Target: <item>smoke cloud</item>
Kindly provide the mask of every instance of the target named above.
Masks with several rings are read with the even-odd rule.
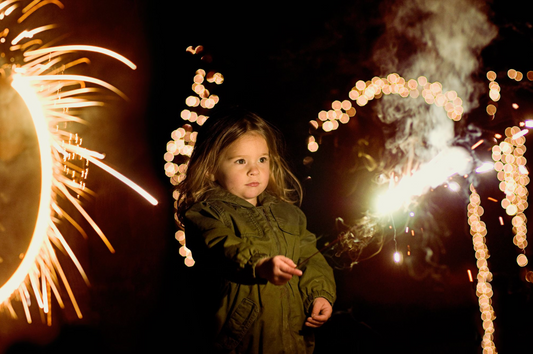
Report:
[[[477,107],[481,84],[474,78],[480,67],[480,52],[497,36],[497,27],[491,23],[487,15],[487,3],[483,1],[452,0],[448,1],[432,0],[400,0],[388,5],[384,15],[385,31],[376,44],[373,59],[382,75],[395,72],[407,79],[416,79],[420,76],[425,76],[429,82],[440,82],[444,92],[454,90],[462,100],[464,114]],[[396,131],[387,139],[386,148],[393,153],[404,157],[394,169],[398,172],[408,160],[415,166],[419,163],[425,163],[450,146],[455,136],[454,123],[442,108],[426,104],[423,99],[406,99],[391,95],[383,97],[378,103],[378,116],[384,123],[393,125]]]

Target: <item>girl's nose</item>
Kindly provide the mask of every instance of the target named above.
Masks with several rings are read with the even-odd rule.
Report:
[[[248,174],[253,176],[258,174],[259,172],[259,168],[258,170],[257,166],[253,165],[251,166],[250,167],[250,168],[248,172]]]

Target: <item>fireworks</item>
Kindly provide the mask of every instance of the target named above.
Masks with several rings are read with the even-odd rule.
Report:
[[[18,317],[10,302],[15,299],[21,301],[28,323],[32,321],[29,310],[31,295],[50,323],[51,319],[51,300],[54,296],[60,306],[64,306],[60,284],[64,287],[78,316],[82,315],[56,254],[56,246],[64,249],[88,284],[87,278],[80,263],[66,241],[56,224],[60,220],[66,220],[81,233],[86,233],[61,206],[58,199],[67,199],[89,224],[113,253],[113,248],[103,232],[81,205],[80,198],[94,193],[85,186],[90,163],[98,166],[128,185],[154,205],[158,202],[139,186],[102,162],[104,154],[82,147],[82,138],[68,129],[74,124],[83,123],[82,113],[84,108],[104,105],[101,101],[91,98],[105,89],[127,100],[124,93],[106,82],[97,78],[69,73],[74,69],[89,62],[86,58],[69,59],[74,54],[85,51],[93,52],[112,57],[132,69],[136,68],[135,64],[119,54],[104,48],[86,45],[51,46],[54,40],[48,43],[36,36],[53,29],[57,25],[45,25],[32,29],[25,29],[19,33],[6,27],[0,34],[0,43],[8,48],[2,52],[4,60],[1,69],[4,79],[9,81],[29,110],[38,140],[41,169],[41,189],[37,219],[30,244],[14,274],[0,287],[0,302],[14,317]],[[2,24],[11,19],[20,24],[32,14],[46,6],[52,6],[62,9],[64,5],[59,1],[44,1],[38,0],[31,2],[9,0],[0,3],[0,18]]]

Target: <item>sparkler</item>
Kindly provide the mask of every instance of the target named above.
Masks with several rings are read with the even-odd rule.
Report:
[[[76,266],[85,281],[89,282],[80,263],[55,223],[64,218],[84,236],[85,232],[60,206],[57,197],[62,197],[69,201],[89,224],[113,253],[113,247],[102,231],[81,205],[78,197],[93,193],[85,185],[89,162],[114,176],[141,195],[155,206],[158,201],[142,188],[120,173],[102,162],[104,154],[82,147],[82,139],[67,130],[70,123],[85,123],[80,114],[74,114],[69,109],[78,108],[83,112],[83,108],[100,106],[104,103],[90,99],[86,95],[100,92],[102,88],[110,91],[124,99],[128,97],[118,89],[104,81],[93,77],[75,74],[68,74],[64,72],[89,61],[84,57],[67,62],[65,54],[89,51],[114,58],[134,70],[137,66],[128,59],[117,53],[105,48],[87,45],[51,46],[35,36],[54,29],[57,25],[46,25],[31,29],[26,29],[17,34],[7,28],[0,34],[0,42],[10,46],[4,53],[22,53],[25,61],[17,61],[14,57],[0,68],[25,103],[31,115],[39,144],[41,167],[41,191],[37,219],[31,241],[18,268],[0,289],[0,305],[13,316],[17,317],[11,303],[15,298],[21,301],[27,321],[32,322],[29,309],[30,297],[34,297],[38,306],[51,322],[50,298],[54,295],[60,306],[64,306],[59,285],[63,285],[79,318],[82,314],[55,252],[54,244],[63,248]],[[64,7],[60,1],[35,0],[31,2],[19,0],[0,1],[0,19],[14,18],[21,23],[38,10],[46,6]]]

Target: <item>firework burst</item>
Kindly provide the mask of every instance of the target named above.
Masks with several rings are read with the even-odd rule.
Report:
[[[0,288],[0,304],[14,317],[18,317],[11,301],[16,300],[22,303],[26,319],[31,323],[30,304],[35,302],[50,323],[51,319],[51,302],[54,297],[60,306],[64,307],[62,292],[66,292],[78,316],[83,317],[55,251],[60,250],[69,256],[85,281],[90,283],[80,263],[58,227],[58,221],[65,220],[85,236],[85,231],[65,209],[60,200],[68,201],[105,243],[110,252],[114,252],[113,247],[100,228],[82,206],[81,200],[95,193],[85,186],[90,165],[95,165],[122,181],[155,206],[158,201],[128,178],[103,163],[105,154],[83,147],[83,138],[73,131],[72,126],[86,123],[82,117],[84,109],[104,105],[101,98],[104,92],[109,91],[127,100],[126,95],[117,88],[98,78],[77,74],[81,65],[90,63],[88,58],[80,57],[80,53],[92,52],[111,57],[123,63],[132,70],[136,69],[136,65],[123,56],[108,49],[87,45],[57,45],[60,36],[47,41],[40,37],[46,32],[56,28],[56,24],[46,24],[33,28],[24,28],[27,19],[51,7],[63,9],[63,4],[56,0],[37,0],[31,1],[7,0],[0,2],[0,44],[2,48],[1,74],[4,81],[21,97],[31,116],[39,147],[40,173],[40,196],[37,216],[32,238],[16,270]],[[19,117],[10,117],[12,123]]]

